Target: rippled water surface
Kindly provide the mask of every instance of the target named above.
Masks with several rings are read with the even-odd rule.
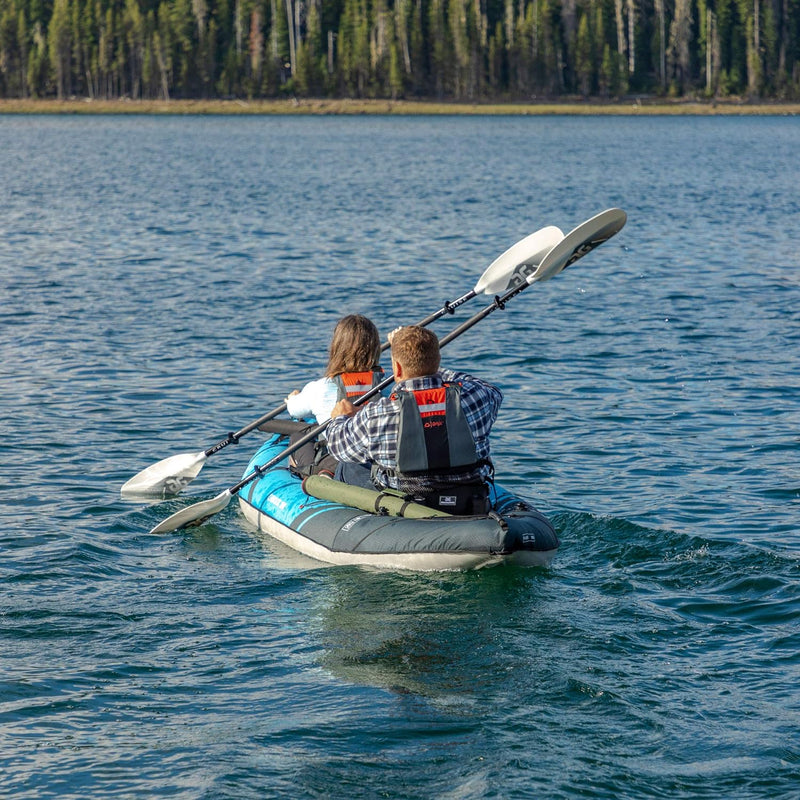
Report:
[[[800,256],[800,124],[794,117],[757,119],[0,117],[0,431],[4,440],[0,492],[0,793],[7,797],[356,798],[797,798],[800,794],[800,465]],[[342,313],[367,312],[383,331],[419,319],[469,290],[492,260],[515,241],[548,224],[567,230],[610,205],[626,209],[629,223],[617,237],[549,282],[533,286],[448,347],[444,361],[495,380],[506,394],[493,445],[500,479],[532,499],[556,523],[563,545],[550,570],[492,569],[474,573],[406,574],[323,567],[251,532],[234,504],[196,530],[159,537],[146,532],[171,512],[237,482],[260,433],[215,454],[183,497],[149,505],[120,499],[119,486],[146,465],[172,454],[202,450],[280,403],[289,390],[320,374],[332,325]],[[436,326],[442,334],[485,304],[476,300]]]

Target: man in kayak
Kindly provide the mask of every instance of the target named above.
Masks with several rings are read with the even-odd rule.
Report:
[[[344,482],[371,488],[394,489],[427,505],[456,514],[482,514],[488,511],[488,482],[494,475],[490,458],[489,435],[502,401],[502,393],[498,388],[466,373],[440,368],[440,353],[437,336],[427,329],[416,325],[396,329],[390,336],[392,369],[396,381],[391,396],[358,408],[346,399],[340,400],[333,409],[326,433],[329,452],[339,461],[336,477]]]

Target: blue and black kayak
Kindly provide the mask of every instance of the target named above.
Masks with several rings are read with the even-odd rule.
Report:
[[[302,480],[289,469],[288,459],[247,484],[238,495],[241,509],[247,520],[257,528],[305,555],[329,564],[367,566],[391,569],[428,570],[466,570],[507,563],[525,566],[547,566],[555,556],[559,545],[558,537],[550,521],[525,500],[496,485],[491,490],[492,510],[485,516],[454,516],[416,504],[397,496],[346,485],[326,477],[316,476]],[[287,443],[286,437],[274,436],[259,449],[248,464],[245,475],[279,455]]]

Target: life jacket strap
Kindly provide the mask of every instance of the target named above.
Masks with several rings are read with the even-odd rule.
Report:
[[[488,514],[491,508],[489,487],[485,482],[455,484],[419,493],[415,493],[410,496],[412,501],[436,509],[460,516],[484,516]]]

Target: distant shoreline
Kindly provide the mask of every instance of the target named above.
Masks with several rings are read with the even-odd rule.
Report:
[[[493,102],[479,103],[391,100],[309,99],[253,100],[180,100],[160,101],[123,99],[113,100],[70,99],[64,100],[0,99],[0,114],[86,114],[219,115],[502,115],[525,116],[569,115],[578,116],[600,115],[617,116],[667,115],[674,116],[706,116],[727,115],[748,116],[769,115],[792,116],[800,114],[800,103],[753,103],[738,101],[674,101],[647,98],[608,102],[598,100],[530,103],[511,102],[507,103]]]

